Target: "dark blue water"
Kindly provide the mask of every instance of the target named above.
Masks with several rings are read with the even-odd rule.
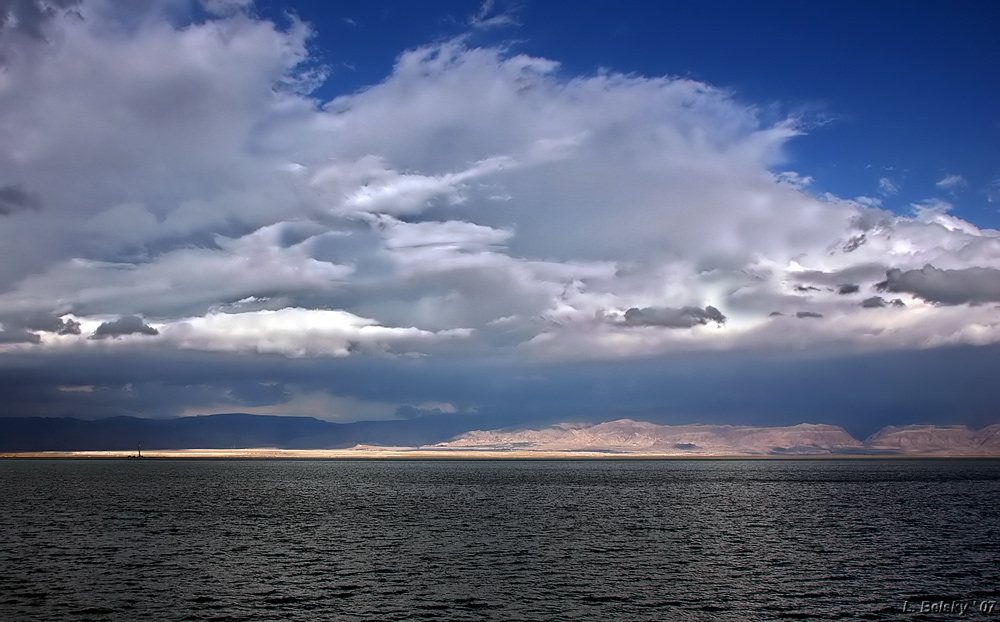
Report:
[[[39,460],[0,460],[0,620],[677,620],[1000,619],[1000,605],[991,613],[984,610],[1000,599],[1000,461],[950,460],[545,461]]]

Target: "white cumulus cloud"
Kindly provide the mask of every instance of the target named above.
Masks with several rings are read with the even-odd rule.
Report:
[[[945,279],[1000,269],[1000,234],[957,218],[945,201],[920,202],[909,215],[883,210],[879,199],[810,195],[811,178],[795,171],[785,154],[790,140],[808,140],[796,119],[772,119],[724,89],[693,79],[610,72],[567,76],[556,60],[453,40],[402,51],[389,75],[368,87],[321,103],[310,94],[317,81],[309,26],[292,19],[285,28],[255,17],[245,1],[206,1],[210,19],[176,26],[156,4],[140,19],[122,19],[116,3],[83,2],[73,16],[56,13],[43,25],[50,37],[19,39],[0,84],[0,324],[33,313],[80,323],[81,335],[11,331],[2,347],[15,351],[154,347],[307,357],[435,355],[595,358],[754,348],[894,348],[997,341],[996,324],[983,307],[929,304],[914,287],[898,289],[901,305],[865,306],[891,269],[904,274],[930,266]],[[135,316],[150,330],[113,339],[86,340],[100,325]],[[882,196],[897,194],[899,186],[886,176],[878,181]],[[949,174],[937,186],[956,191],[964,180]],[[486,4],[480,25],[503,14]]]

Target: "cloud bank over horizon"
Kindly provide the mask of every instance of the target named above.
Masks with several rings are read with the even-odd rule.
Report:
[[[649,362],[716,355],[721,362],[760,353],[804,352],[820,359],[1000,343],[1000,233],[957,217],[952,203],[934,196],[900,214],[869,198],[813,193],[807,174],[792,170],[788,145],[809,139],[809,120],[773,112],[703,80],[602,71],[570,76],[557,60],[516,52],[514,46],[477,46],[460,37],[401,51],[390,74],[376,84],[323,101],[315,95],[327,72],[314,53],[312,26],[293,17],[281,25],[259,17],[247,2],[148,2],[141,11],[99,0],[44,4],[44,10],[4,19],[0,37],[0,354],[9,377],[28,363],[44,371],[31,391],[11,380],[3,386],[22,414],[148,412],[153,396],[135,402],[136,391],[162,391],[163,415],[208,412],[229,406],[339,419],[395,417],[402,407],[474,412],[490,405],[490,390],[466,394],[446,384],[420,398],[397,390],[417,369],[501,365],[508,371]],[[181,384],[73,369],[74,361],[173,360],[206,355],[226,361],[200,382]],[[281,364],[322,368],[332,359],[376,370],[383,393],[277,376]],[[262,361],[259,374],[240,382],[226,366],[248,358]],[[951,172],[936,184],[952,194],[966,182]],[[884,177],[882,194],[894,194],[897,184]]]

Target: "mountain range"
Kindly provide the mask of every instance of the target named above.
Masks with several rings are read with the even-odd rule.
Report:
[[[130,417],[84,420],[69,418],[0,418],[0,452],[82,451],[152,449],[233,448],[344,449],[360,445],[409,447],[446,453],[459,451],[544,452],[600,452],[616,454],[683,456],[904,455],[927,456],[1000,456],[1000,423],[978,430],[963,426],[910,425],[884,428],[861,442],[839,426],[807,423],[792,426],[768,427],[725,425],[664,425],[624,419],[600,423],[562,423],[538,429],[469,430],[468,415],[440,415],[404,420],[334,423],[313,418],[239,414],[220,414],[155,420]]]
[[[885,428],[861,442],[839,426],[807,423],[782,427],[764,427],[721,425],[662,425],[623,419],[599,424],[559,424],[538,430],[476,431],[466,433],[437,447],[456,449],[510,449],[538,451],[607,451],[619,453],[684,456],[852,455],[1000,456],[1000,423],[977,431],[964,426],[913,425]]]

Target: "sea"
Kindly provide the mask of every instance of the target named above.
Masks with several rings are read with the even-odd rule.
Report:
[[[1000,620],[1000,461],[967,459],[624,460],[380,460],[0,459],[0,620],[268,620],[522,620],[539,621]]]

